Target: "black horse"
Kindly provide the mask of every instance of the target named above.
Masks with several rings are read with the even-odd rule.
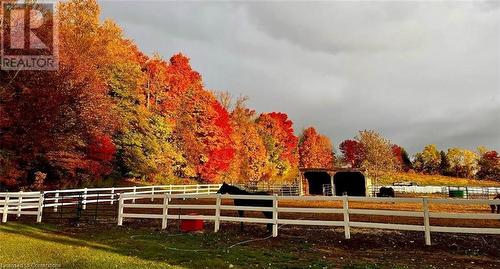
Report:
[[[249,192],[245,190],[240,189],[237,187],[224,183],[223,183],[221,187],[217,193],[222,194],[245,195],[271,195],[266,192]],[[234,206],[245,206],[266,207],[273,207],[273,200],[247,199],[234,199]],[[272,220],[272,211],[262,211],[265,217]],[[244,211],[238,209],[239,217],[244,217]],[[272,224],[267,224],[267,228],[270,233],[272,229]],[[240,230],[243,230],[243,222],[241,222]]]
[[[500,213],[500,205],[490,205],[491,209],[491,212],[494,213],[495,213],[495,208],[496,210],[496,211],[499,215]],[[500,194],[499,194],[495,196],[494,199],[500,199]]]
[[[377,193],[377,197],[395,197],[395,193],[393,188],[391,187],[381,187],[379,191],[379,193]]]

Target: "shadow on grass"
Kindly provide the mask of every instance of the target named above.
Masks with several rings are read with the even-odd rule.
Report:
[[[277,248],[267,247],[256,247],[240,246],[229,249],[229,246],[237,240],[243,241],[250,238],[231,233],[181,234],[142,228],[136,229],[116,226],[79,228],[71,229],[60,228],[52,225],[28,225],[11,223],[6,225],[0,225],[0,233],[15,235],[19,237],[19,251],[23,251],[23,237],[28,237],[37,241],[48,242],[56,248],[60,245],[70,246],[74,248],[84,248],[90,251],[97,251],[135,257],[145,261],[166,263],[187,268],[228,268],[232,265],[236,268],[305,268],[318,268],[333,267],[313,254],[295,253],[286,247],[281,245]]]

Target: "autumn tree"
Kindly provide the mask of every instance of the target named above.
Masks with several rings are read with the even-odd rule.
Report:
[[[302,168],[322,168],[333,169],[333,162],[334,158],[333,151],[333,147],[331,142],[329,138],[325,136],[319,134],[314,127],[310,127],[305,129],[300,137],[299,142],[299,166]]]
[[[290,179],[295,178],[297,172],[298,162],[298,154],[297,150],[298,138],[294,135],[293,124],[286,114],[282,113],[273,112],[261,114],[256,121],[259,128],[259,133],[264,143],[266,150],[268,164],[266,174],[267,179],[278,179],[276,178]]]
[[[360,131],[356,139],[363,147],[364,151],[364,159],[361,165],[364,168],[377,180],[383,173],[392,172],[396,170],[396,161],[393,154],[391,145],[390,141],[384,138],[379,134],[374,131],[370,130],[363,130],[365,131]]]
[[[424,147],[423,151],[415,154],[414,167],[417,171],[423,172],[431,174],[435,174],[439,172],[441,161],[441,157],[436,145],[431,144]]]
[[[395,169],[400,170],[404,169],[403,168],[403,148],[395,144],[391,146],[392,152],[394,159],[394,161]]]
[[[350,139],[343,141],[339,146],[339,148],[342,154],[344,162],[351,166],[351,167],[358,168],[360,167],[362,162],[364,159],[364,151],[363,147],[361,143],[355,140],[348,140]]]
[[[169,101],[164,104],[163,111],[169,115],[174,125],[174,140],[177,146],[181,149],[191,168],[195,172],[194,179],[205,182],[213,182],[220,181],[221,177],[229,168],[235,152],[231,139],[232,129],[229,114],[225,108],[218,102],[213,94],[202,87],[201,77],[196,71],[192,70],[189,64],[189,59],[181,54],[177,54],[172,57],[167,71],[168,75],[168,89],[166,97]]]
[[[479,170],[477,174],[478,178],[483,179],[490,179],[500,181],[500,157],[497,151],[491,150],[487,150],[481,153],[480,158],[478,163],[479,167]]]
[[[226,176],[227,182],[237,182],[241,183],[252,182],[258,182],[264,178],[267,160],[266,149],[263,141],[258,132],[258,127],[255,122],[256,116],[255,111],[251,110],[246,107],[246,98],[242,97],[237,99],[230,115],[233,132],[231,138],[234,144],[235,152],[235,156],[231,163],[231,167]],[[219,95],[219,98],[223,97],[221,101],[228,109],[232,107],[231,97],[227,94],[223,95]]]
[[[474,152],[466,149],[456,148],[449,148],[446,155],[449,165],[450,169],[456,177],[460,177],[471,178],[477,173],[478,169],[478,155]]]
[[[7,115],[9,125],[0,138],[2,147],[11,152],[19,169],[25,172],[20,178],[19,185],[29,185],[34,179],[34,172],[39,171],[48,174],[47,183],[55,185],[80,184],[87,184],[97,177],[103,176],[109,169],[95,168],[95,159],[90,154],[96,150],[90,147],[96,141],[110,141],[113,133],[117,127],[113,112],[114,105],[107,92],[106,77],[102,71],[114,61],[110,53],[112,45],[117,36],[117,27],[110,22],[99,23],[99,8],[96,1],[82,1],[61,2],[57,10],[60,19],[59,52],[59,69],[53,72],[35,71],[21,71],[20,76],[13,72],[3,72],[0,78],[4,86],[2,90],[2,109]],[[102,150],[109,151],[111,147]]]

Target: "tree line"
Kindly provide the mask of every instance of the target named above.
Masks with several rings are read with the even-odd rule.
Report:
[[[295,177],[299,161],[298,138],[294,133],[293,124],[285,113],[275,112],[258,114],[247,106],[245,97],[234,100],[227,94],[210,91],[203,85],[202,76],[191,67],[188,57],[180,53],[172,56],[167,62],[158,55],[148,56],[141,52],[133,42],[123,37],[121,28],[110,20],[100,21],[99,4],[93,0],[73,0],[58,4],[57,11],[59,18],[59,69],[55,71],[0,71],[0,183],[3,188],[36,188],[54,186],[62,187],[88,185],[101,178],[140,178],[151,181],[171,180],[200,182],[286,180]],[[317,148],[306,146],[312,153]]]
[[[357,168],[364,168],[375,173],[379,173],[401,171],[412,171],[427,174],[436,174],[466,178],[470,178],[496,180],[500,180],[500,157],[497,151],[488,149],[483,146],[478,147],[476,151],[456,147],[450,148],[445,151],[437,149],[436,145],[432,144],[425,146],[423,150],[417,153],[411,159],[405,149],[400,146],[391,143],[373,131],[361,131],[355,139],[349,139],[342,142],[339,146],[342,156],[341,164]]]
[[[191,67],[188,57],[180,53],[166,60],[158,55],[149,56],[140,51],[132,41],[125,38],[120,27],[110,20],[101,21],[99,6],[95,0],[72,0],[58,4],[59,28],[59,69],[55,71],[0,71],[0,188],[42,188],[92,185],[96,180],[104,178],[137,178],[153,182],[204,182],[291,181],[297,177],[299,167],[326,168],[343,165],[368,168],[373,171],[385,171],[413,169],[430,173],[438,171],[433,162],[435,152],[419,154],[412,163],[403,148],[394,145],[373,131],[363,131],[353,140],[346,140],[340,146],[343,158],[335,158],[333,145],[328,137],[320,134],[312,127],[303,130],[297,138],[291,119],[285,113],[275,112],[259,114],[247,106],[245,97],[233,98],[227,93],[208,90],[203,84],[202,76]],[[464,159],[464,151],[446,153],[447,171],[467,176],[475,169],[460,168],[470,161]],[[498,154],[486,151],[477,163],[481,168],[477,175],[486,178],[498,172]],[[442,166],[441,156],[438,151],[438,167]]]

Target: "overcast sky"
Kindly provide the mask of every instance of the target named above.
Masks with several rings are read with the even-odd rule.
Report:
[[[336,146],[345,139],[355,136],[358,130],[374,129],[392,141],[405,147],[411,154],[421,150],[424,145],[434,143],[441,149],[458,146],[473,149],[480,144],[500,151],[500,1],[482,2],[312,2],[187,2],[136,1],[132,2],[102,2],[102,18],[111,18],[122,27],[126,36],[134,40],[143,51],[149,54],[157,52],[167,60],[173,53],[182,52],[190,57],[193,68],[201,73],[206,87],[215,90],[227,90],[235,96],[245,95],[250,98],[249,105],[259,112],[283,111],[294,121],[296,133],[311,125],[330,137]]]

